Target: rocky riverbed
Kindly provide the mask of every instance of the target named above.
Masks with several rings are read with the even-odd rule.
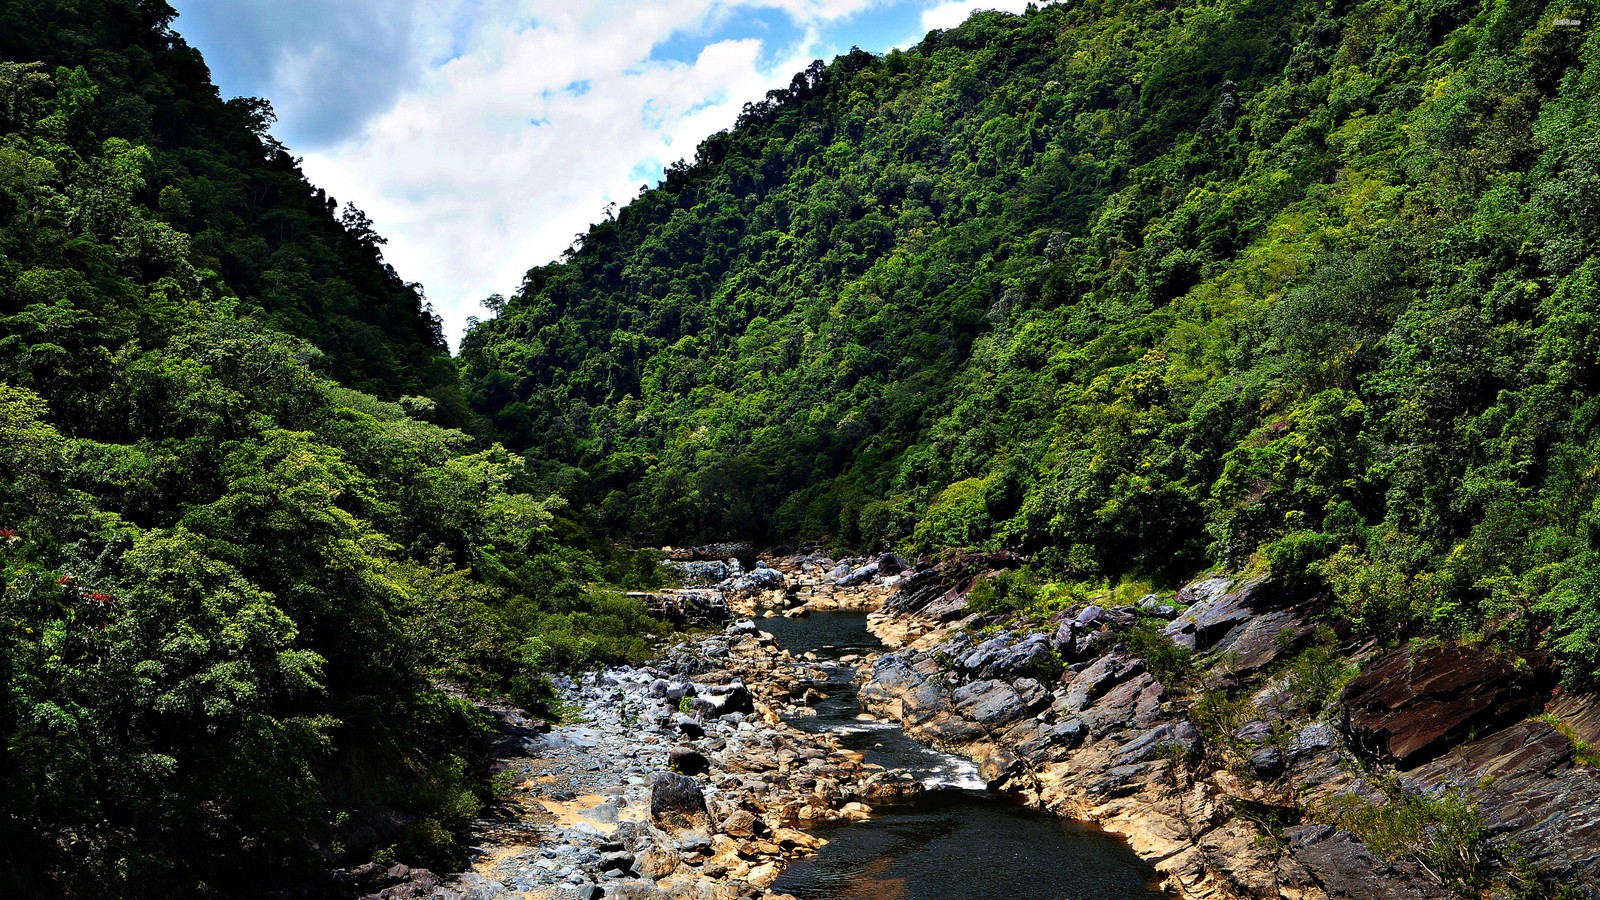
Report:
[[[1295,605],[1260,580],[1212,578],[1189,585],[1170,601],[1153,596],[1131,606],[1073,605],[1042,622],[967,608],[974,581],[1017,565],[1016,556],[961,557],[913,571],[871,622],[877,634],[901,650],[881,656],[860,694],[864,703],[920,739],[976,760],[992,787],[1064,816],[1093,821],[1119,834],[1168,877],[1168,890],[1192,898],[1397,898],[1594,896],[1600,881],[1600,772],[1578,753],[1599,736],[1595,698],[1556,692],[1554,672],[1472,647],[1404,647],[1388,653],[1313,625],[1313,608]],[[1389,840],[1386,859],[1356,834],[1364,828]],[[1193,653],[1178,665],[1172,647]]]
[[[1315,622],[1315,605],[1292,603],[1259,579],[1207,578],[1171,595],[1118,605],[1090,600],[1061,609],[1045,621],[969,608],[973,584],[1023,563],[1013,554],[966,555],[912,565],[892,555],[839,561],[811,553],[764,562],[682,556],[686,588],[648,595],[657,611],[700,625],[728,615],[805,617],[813,610],[874,609],[868,622],[893,651],[857,658],[861,703],[923,742],[972,759],[992,789],[1063,817],[1095,823],[1122,837],[1166,877],[1166,890],[1185,898],[1444,900],[1451,897],[1595,897],[1600,883],[1600,775],[1587,748],[1600,740],[1600,699],[1557,689],[1558,675],[1538,660],[1505,661],[1479,647],[1406,647],[1386,652]],[[920,790],[912,775],[874,767],[826,733],[794,728],[827,676],[814,660],[779,649],[754,619],[674,647],[652,666],[605,672],[560,684],[574,721],[545,731],[504,714],[500,762],[515,784],[515,814],[481,826],[473,869],[442,881],[431,873],[364,867],[352,876],[370,896],[487,900],[504,897],[766,897],[784,867],[824,845],[808,826],[871,817],[873,806]],[[1387,834],[1388,844],[1370,847],[1360,835]]]
[[[542,730],[503,711],[500,765],[513,786],[512,809],[479,824],[472,870],[442,879],[426,871],[368,866],[353,872],[351,878],[375,897],[493,900],[500,898],[703,898],[707,900],[777,896],[767,890],[788,861],[811,853],[826,843],[803,829],[827,822],[866,820],[877,803],[905,797],[922,789],[911,776],[863,763],[861,754],[840,748],[834,736],[792,728],[782,718],[802,714],[810,686],[827,678],[813,663],[785,652],[747,620],[716,634],[676,645],[650,667],[615,669],[557,683],[571,722]]]

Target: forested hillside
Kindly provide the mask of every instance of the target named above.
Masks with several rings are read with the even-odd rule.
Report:
[[[1019,547],[1049,579],[1170,583],[1211,567],[1268,571],[1291,590],[1326,593],[1330,616],[1387,639],[1491,633],[1516,648],[1541,640],[1562,652],[1571,678],[1600,677],[1600,332],[1595,328],[1600,230],[1600,51],[1592,4],[1519,0],[1232,0],[1078,2],[986,15],[879,59],[860,51],[808,69],[615,216],[582,235],[563,262],[539,268],[464,341],[471,399],[528,457],[544,484],[595,505],[619,532],[676,540],[688,535],[828,539],[843,546]]]
[[[658,626],[634,603],[588,585],[652,575],[584,535],[554,496],[528,492],[518,457],[444,425],[469,424],[435,320],[381,257],[370,223],[307,185],[287,151],[270,138],[264,103],[220,100],[199,56],[168,28],[175,13],[159,0],[23,0],[0,5],[0,744],[0,891],[7,896],[261,896],[280,884],[302,892],[331,867],[398,853],[414,863],[452,858],[456,830],[489,795],[475,756],[482,724],[462,693],[511,697],[535,709],[548,697],[539,672],[640,655]]]

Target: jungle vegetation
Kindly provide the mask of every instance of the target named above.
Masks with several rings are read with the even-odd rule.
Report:
[[[541,483],[595,509],[614,532],[652,539],[688,534],[824,541],[862,549],[1016,548],[1032,556],[1035,577],[1069,584],[1178,583],[1208,569],[1270,573],[1285,590],[1323,599],[1330,618],[1387,641],[1492,634],[1514,651],[1540,644],[1559,652],[1571,680],[1600,678],[1600,257],[1600,47],[1593,4],[1536,0],[1073,0],[1015,14],[987,13],[881,58],[857,51],[803,71],[618,213],[581,235],[561,262],[533,269],[513,297],[496,297],[462,346],[468,398],[526,458]]]
[[[479,757],[484,722],[467,697],[506,697],[540,711],[551,698],[542,673],[641,657],[663,627],[606,586],[654,580],[653,560],[610,548],[559,497],[534,490],[520,458],[489,439],[459,398],[456,369],[421,293],[384,261],[370,221],[307,184],[287,150],[270,137],[271,109],[263,100],[221,100],[199,55],[170,30],[174,12],[161,0],[20,0],[0,5],[0,739],[0,891],[9,896],[242,896],[315,884],[333,866],[396,854],[415,864],[457,860],[456,832],[490,797]]]

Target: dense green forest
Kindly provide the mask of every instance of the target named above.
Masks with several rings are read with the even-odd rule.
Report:
[[[1592,4],[1535,0],[1073,0],[1014,16],[990,12],[882,58],[857,51],[799,74],[615,216],[582,235],[562,262],[536,269],[463,343],[470,398],[526,456],[543,484],[594,507],[621,534],[826,539],[843,546],[1015,547],[1048,579],[1170,584],[1209,568],[1269,571],[1288,589],[1327,595],[1329,613],[1386,639],[1492,633],[1514,646],[1542,640],[1562,653],[1572,679],[1600,677],[1600,197],[1600,47]]]
[[[537,709],[548,697],[540,672],[641,655],[659,628],[638,605],[592,585],[651,577],[651,566],[594,540],[556,496],[530,493],[519,457],[451,426],[474,428],[431,311],[382,259],[369,221],[310,187],[286,150],[267,135],[271,109],[259,100],[221,101],[199,56],[169,29],[175,13],[161,0],[20,0],[0,5],[0,738],[0,891],[11,897],[261,895],[278,882],[302,889],[333,864],[362,862],[387,848],[412,862],[450,860],[457,830],[488,798],[477,756],[483,723],[463,695],[509,696]]]
[[[385,262],[371,221],[306,183],[262,100],[222,100],[163,0],[12,0],[0,6],[0,890],[19,896],[226,894],[394,850],[413,863],[450,858],[456,828],[485,802],[471,693],[545,702],[541,672],[639,656],[662,627],[604,584],[653,583],[653,561],[597,539],[592,523],[622,539],[820,540],[841,548],[1010,547],[1029,553],[1038,580],[1168,586],[1209,568],[1269,572],[1284,589],[1325,597],[1329,615],[1386,639],[1491,635],[1513,649],[1550,646],[1575,681],[1600,678],[1600,56],[1592,4],[1509,0],[1073,0],[1012,16],[990,12],[882,58],[858,51],[805,70],[547,266],[467,334],[458,373],[423,295]],[[1005,581],[1006,602],[1028,603],[1029,580]]]

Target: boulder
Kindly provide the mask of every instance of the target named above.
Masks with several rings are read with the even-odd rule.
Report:
[[[711,718],[718,718],[738,713],[750,714],[755,712],[752,694],[741,681],[734,681],[724,685],[703,687],[695,700],[695,707]]]
[[[764,824],[751,813],[740,808],[731,813],[723,822],[721,826],[721,831],[730,836],[740,838],[752,838],[761,834],[765,829]]]
[[[890,552],[882,555],[876,560],[877,568],[880,575],[886,576],[899,574],[910,568],[910,564],[897,554]]]
[[[1341,725],[1354,746],[1406,769],[1435,757],[1475,733],[1486,733],[1541,711],[1554,679],[1546,658],[1541,655],[1523,667],[1485,647],[1445,645],[1413,650],[1409,644],[1379,659],[1347,684],[1340,697]]]
[[[671,771],[684,775],[692,776],[706,774],[711,770],[710,762],[704,754],[687,747],[674,747],[669,750],[668,759],[668,766]]]
[[[693,778],[675,773],[656,773],[651,779],[650,808],[652,822],[663,828],[686,829],[709,829],[710,817],[703,792]]]
[[[1178,602],[1190,607],[1164,630],[1179,644],[1195,651],[1209,650],[1232,630],[1256,616],[1251,604],[1263,583],[1261,579],[1249,579],[1237,584],[1230,578],[1214,577],[1187,586],[1178,593]]]
[[[878,563],[875,561],[852,571],[843,577],[836,580],[835,584],[839,587],[854,587],[864,583],[877,576],[879,572]]]
[[[991,729],[1001,727],[1027,715],[1028,710],[1015,690],[1004,682],[993,680],[980,680],[961,686],[952,695],[953,701],[962,714]]]

